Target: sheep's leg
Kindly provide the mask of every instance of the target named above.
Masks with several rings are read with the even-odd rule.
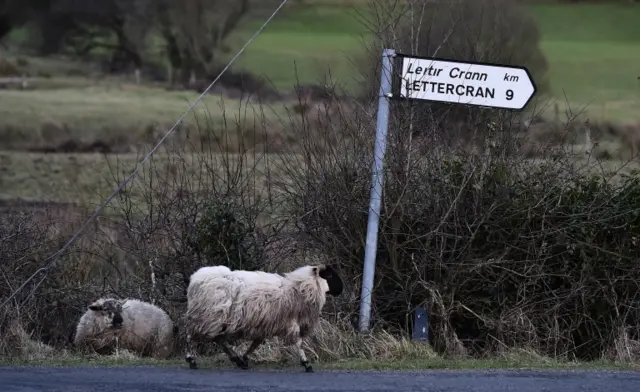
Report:
[[[167,359],[171,354],[173,350],[173,347],[172,347],[170,342],[163,342],[161,341],[156,344],[155,349],[153,353],[157,358],[162,359]]]
[[[225,338],[221,337],[217,337],[215,340],[216,342],[222,349],[232,362],[233,362],[239,367],[243,369],[248,369],[248,364],[241,358],[238,355],[234,350],[227,345]]]
[[[290,327],[287,338],[288,344],[294,342],[298,352],[300,359],[300,363],[305,369],[306,373],[312,373],[313,369],[308,360],[304,351],[302,347],[303,342],[302,338],[304,333],[300,328],[300,326],[297,322],[293,322]]]
[[[189,365],[190,369],[196,369],[198,368],[196,360],[195,351],[193,343],[193,338],[191,333],[187,333],[186,338],[186,350],[185,359],[186,361]]]
[[[247,366],[248,368],[248,364],[249,358],[248,360],[248,355],[252,354],[264,341],[264,339],[255,339],[257,340],[253,340],[250,346],[247,350],[242,357],[242,359]]]
[[[309,373],[313,373],[314,371],[307,358],[305,352],[302,347],[303,342],[302,337],[298,337],[296,342],[295,344],[298,351],[298,353],[300,357],[300,361],[301,365],[305,368],[305,372]]]

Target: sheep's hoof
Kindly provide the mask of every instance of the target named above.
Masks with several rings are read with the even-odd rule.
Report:
[[[189,365],[189,368],[192,369],[198,369],[197,363],[193,357],[187,357],[186,360]]]
[[[244,370],[246,370],[249,368],[248,363],[248,358],[246,361],[245,358],[236,357],[236,359],[234,360],[238,367]]]
[[[305,368],[305,372],[308,373],[313,373],[314,371],[312,367],[309,363],[308,361],[301,361],[302,366]]]

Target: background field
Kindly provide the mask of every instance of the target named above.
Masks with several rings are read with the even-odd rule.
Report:
[[[70,139],[89,143],[99,140],[109,145],[118,145],[112,150],[125,153],[136,149],[136,143],[157,139],[178,117],[198,95],[193,91],[168,91],[152,85],[136,86],[128,79],[102,76],[89,65],[57,58],[35,58],[8,51],[7,59],[25,58],[28,62],[27,71],[34,76],[29,82],[35,90],[0,90],[0,128],[3,148],[12,150],[56,145]],[[541,46],[548,60],[552,97],[562,112],[568,99],[572,110],[582,112],[584,117],[633,124],[640,122],[640,27],[640,6],[627,4],[527,4],[536,19],[542,34]],[[289,91],[296,82],[295,69],[300,83],[323,83],[325,72],[330,70],[332,80],[346,90],[357,86],[360,76],[352,62],[369,36],[365,27],[359,21],[367,10],[360,4],[316,4],[303,8],[289,5],[252,44],[239,59],[233,68],[266,77],[280,91]],[[227,98],[222,101],[214,94],[206,97],[185,121],[187,125],[208,120],[220,125],[224,111],[228,122],[245,118],[257,110],[256,105]],[[61,159],[54,156],[42,155],[37,160],[46,162],[39,167],[27,169],[15,159],[2,159],[3,173],[21,173],[18,177],[31,176],[53,183],[65,183],[66,170],[50,170],[54,165],[48,161]],[[230,46],[237,47],[256,30],[261,20],[248,20],[230,39]],[[29,185],[23,191],[19,185],[10,187],[10,196],[37,199]],[[278,118],[285,116],[279,103],[269,103],[266,115]],[[9,45],[22,39],[25,33],[18,31],[12,35]],[[538,96],[542,104],[548,104],[548,96]]]
[[[629,4],[535,4],[527,6],[534,15],[542,36],[541,45],[550,65],[550,79],[553,97],[562,101],[567,97],[575,107],[586,107],[589,116],[635,122],[639,120],[640,84],[638,67],[640,63],[640,25],[636,22],[640,16],[640,6]],[[331,67],[332,77],[347,86],[354,86],[359,78],[351,63],[358,48],[367,37],[367,30],[357,22],[365,10],[357,6],[333,6],[316,7],[298,11],[290,9],[283,13],[254,43],[239,62],[240,66],[257,73],[263,73],[279,87],[288,88],[295,82],[292,78],[295,62],[300,80],[305,83],[323,81],[318,75],[319,68]]]

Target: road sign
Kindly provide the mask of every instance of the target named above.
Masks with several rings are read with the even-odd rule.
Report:
[[[402,99],[413,99],[498,108],[519,110],[523,109],[533,96],[537,89],[527,69],[523,67],[471,62],[466,62],[444,59],[419,57],[397,54],[397,61],[402,62],[396,65],[402,76],[394,84],[394,97]]]

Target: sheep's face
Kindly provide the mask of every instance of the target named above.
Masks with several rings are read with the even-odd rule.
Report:
[[[98,316],[103,318],[105,324],[111,328],[116,329],[121,329],[123,325],[122,308],[122,304],[120,301],[113,299],[108,299],[106,300],[98,301],[92,304],[87,307],[92,311],[98,313]]]
[[[338,296],[342,293],[343,289],[343,283],[340,277],[334,267],[330,266],[321,265],[314,268],[314,272],[318,273],[318,276],[326,281],[327,285],[327,293],[333,296]]]

